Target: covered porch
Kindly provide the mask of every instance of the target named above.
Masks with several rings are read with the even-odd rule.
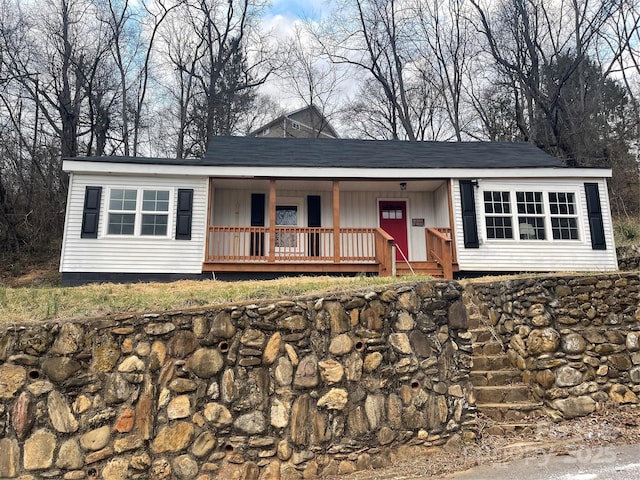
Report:
[[[456,252],[452,232],[451,190],[449,181],[428,179],[404,181],[390,180],[330,180],[211,178],[209,184],[208,221],[203,271],[219,273],[370,274],[385,276],[407,275],[411,273],[451,278],[457,269]]]

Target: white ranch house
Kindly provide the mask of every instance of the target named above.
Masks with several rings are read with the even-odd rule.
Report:
[[[259,278],[305,274],[366,274],[393,275],[413,272],[445,277],[494,272],[548,271],[605,271],[617,269],[607,186],[610,169],[565,168],[560,162],[529,143],[469,142],[465,143],[234,137],[214,137],[203,159],[180,159],[109,157],[67,158],[62,168],[71,175],[60,266],[65,285],[99,281],[125,281],[206,277],[227,278]]]

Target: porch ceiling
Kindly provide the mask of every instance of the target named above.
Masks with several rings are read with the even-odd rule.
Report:
[[[410,192],[415,191],[425,192],[426,191],[433,191],[440,187],[445,181],[444,179],[411,179],[407,178],[406,180],[376,180],[340,181],[340,191],[401,191],[400,183],[406,183],[406,191]],[[276,182],[276,189],[311,191],[332,191],[332,180],[324,180],[312,179],[308,180],[288,179],[283,179]],[[269,179],[259,179],[245,178],[241,179],[227,178],[214,178],[213,183],[216,188],[247,190],[269,190]]]

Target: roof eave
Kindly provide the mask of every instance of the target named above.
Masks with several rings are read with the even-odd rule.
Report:
[[[219,177],[240,178],[335,178],[373,179],[442,178],[559,178],[577,177],[582,178],[611,178],[611,169],[551,167],[491,168],[359,168],[331,167],[251,166],[249,171],[247,165],[237,166],[172,163],[155,164],[151,163],[94,161],[79,159],[64,159],[63,170],[69,172],[96,174],[145,175]],[[154,166],[153,171],[149,169],[150,164]]]

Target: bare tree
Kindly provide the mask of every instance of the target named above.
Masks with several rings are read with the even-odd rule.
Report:
[[[487,46],[499,70],[510,79],[515,95],[516,121],[524,139],[547,144],[550,151],[564,157],[569,165],[577,165],[578,160],[569,136],[564,133],[576,131],[572,116],[568,116],[561,99],[564,87],[573,78],[584,84],[580,79],[583,66],[589,49],[617,3],[613,0],[598,1],[582,0],[573,0],[571,9],[551,11],[553,7],[539,0],[517,0],[500,3],[493,11],[478,0],[470,0],[478,16],[478,27],[485,37]],[[554,70],[554,82],[545,82],[543,76]],[[583,103],[583,97],[575,100]]]
[[[463,0],[449,0],[445,2],[437,0],[416,0],[413,6],[416,19],[415,35],[411,36],[419,55],[419,65],[423,76],[432,80],[432,90],[441,94],[440,101],[445,109],[456,140],[461,142],[465,128],[463,117],[463,105],[465,93],[465,80],[473,58],[476,54],[477,46],[474,44],[466,6]]]
[[[276,74],[283,80],[284,84],[292,94],[292,98],[297,101],[302,101],[305,106],[315,106],[321,114],[317,125],[311,125],[319,136],[325,126],[321,123],[330,119],[334,116],[339,106],[339,96],[341,92],[341,84],[348,75],[348,68],[338,68],[327,59],[321,56],[321,50],[312,36],[308,34],[310,30],[299,25],[295,27],[293,35],[290,39],[289,47],[284,55],[286,59]]]
[[[393,138],[405,137],[410,140],[416,140],[417,136],[411,117],[411,108],[408,91],[408,75],[407,64],[414,58],[411,49],[410,33],[407,24],[413,19],[410,11],[402,2],[395,0],[349,0],[344,2],[337,14],[325,23],[323,29],[316,32],[316,36],[323,47],[323,51],[334,63],[351,65],[367,72],[379,85],[393,113],[402,129],[402,134],[395,128],[391,129]]]

